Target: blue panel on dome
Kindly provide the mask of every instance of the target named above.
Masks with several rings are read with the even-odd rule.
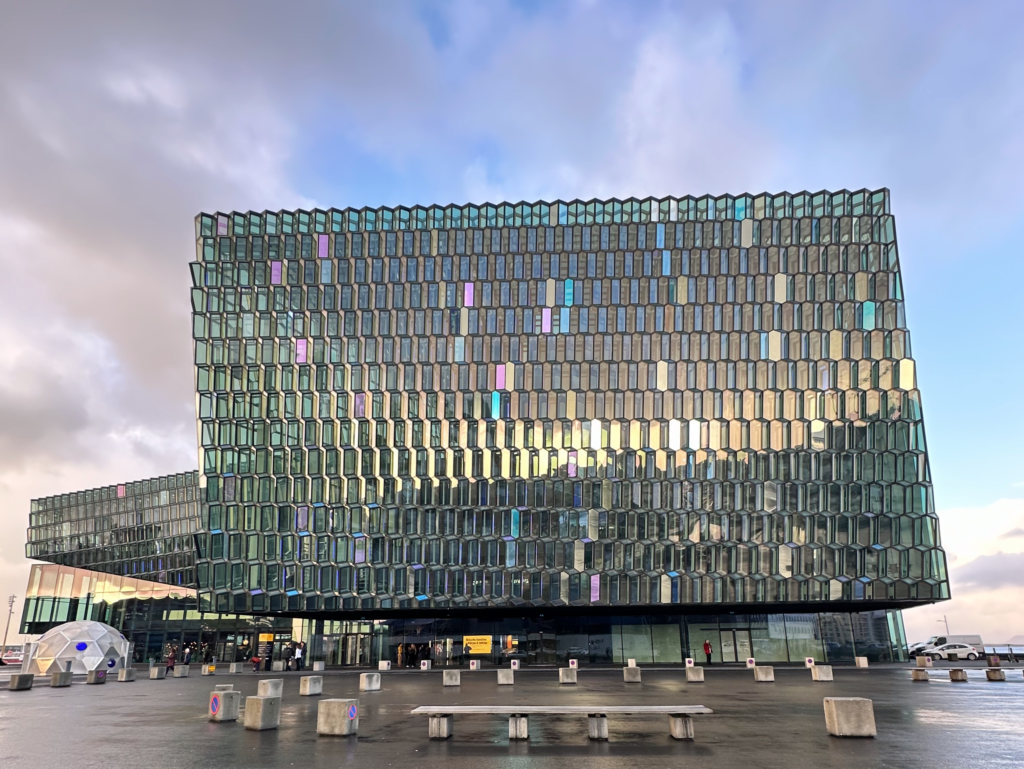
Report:
[[[84,651],[88,648],[88,644],[85,642],[78,642],[76,645],[76,650],[80,651]]]

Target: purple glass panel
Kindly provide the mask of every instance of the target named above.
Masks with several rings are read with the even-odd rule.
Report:
[[[282,281],[282,262],[278,261],[271,261],[271,285],[280,285]]]
[[[496,373],[496,389],[505,389],[505,379],[506,377],[504,364],[499,364]]]
[[[468,307],[472,307],[474,303],[474,284],[469,282],[465,283],[464,296],[464,306]]]
[[[117,488],[117,497],[122,499],[125,495],[125,486],[123,485],[118,485]]]
[[[218,216],[217,221],[217,232],[218,236],[224,236],[228,235],[228,221],[226,217],[222,216]]]
[[[355,405],[354,409],[355,413],[355,417],[365,417],[365,393],[355,393]]]
[[[574,450],[569,452],[568,465],[568,473],[569,477],[577,477],[577,452]]]
[[[596,574],[591,575],[590,586],[590,597],[592,602],[596,602],[600,600],[600,575]]]
[[[543,308],[542,313],[542,333],[551,333],[551,308]]]
[[[329,236],[326,234],[320,234],[318,237],[318,257],[322,259],[329,257]]]
[[[299,506],[296,510],[296,529],[299,531],[304,531],[308,529],[308,506]]]
[[[298,339],[296,342],[296,363],[307,363],[307,339]]]

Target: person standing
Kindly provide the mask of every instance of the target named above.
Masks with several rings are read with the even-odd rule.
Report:
[[[703,649],[706,656],[706,663],[711,666],[712,663],[712,656],[713,648],[708,639],[706,639],[703,645]]]
[[[168,672],[173,672],[176,662],[176,647],[171,647],[166,660],[166,668]]]
[[[304,660],[304,643],[300,642],[297,646],[294,654],[296,666],[296,670],[300,671],[303,670]]]

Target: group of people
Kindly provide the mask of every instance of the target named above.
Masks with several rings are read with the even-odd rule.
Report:
[[[305,642],[292,642],[283,649],[282,659],[285,661],[287,670],[296,670],[300,671],[305,669],[305,650],[306,646]],[[272,655],[268,653],[265,657],[261,657],[257,654],[251,658],[254,673],[259,671],[262,664],[264,670],[270,670],[272,663]]]
[[[421,660],[430,659],[430,650],[428,644],[421,644],[407,643],[405,644],[400,644],[397,649],[397,665],[400,667],[418,667]]]
[[[166,667],[169,672],[173,671],[175,666],[178,662],[178,649],[177,645],[171,645],[168,650],[165,656]],[[194,644],[185,644],[182,656],[181,663],[187,666],[191,663],[194,653]]]

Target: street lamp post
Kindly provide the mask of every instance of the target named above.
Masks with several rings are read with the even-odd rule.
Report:
[[[0,656],[7,651],[6,650],[10,622],[13,612],[13,607],[16,600],[16,595],[11,595],[8,600],[9,610],[5,631],[4,639],[2,648],[0,648]]]
[[[943,615],[943,619],[941,620],[935,620],[938,622],[942,621],[945,625],[946,633],[947,636],[950,635],[949,627],[948,622],[946,615]]]

